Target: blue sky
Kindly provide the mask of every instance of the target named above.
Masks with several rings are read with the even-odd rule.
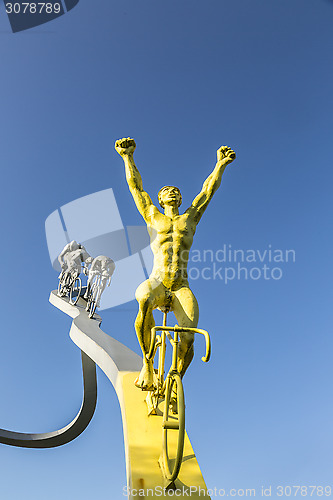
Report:
[[[190,282],[200,304],[200,326],[211,332],[214,353],[207,367],[200,362],[202,346],[198,341],[196,358],[184,380],[187,409],[187,429],[209,488],[257,488],[281,485],[333,485],[332,310],[332,173],[333,79],[332,48],[333,2],[326,0],[226,0],[157,2],[152,0],[119,2],[81,0],[76,8],[53,22],[22,33],[12,34],[2,3],[0,11],[1,123],[2,223],[2,319],[0,385],[2,398],[0,427],[25,432],[41,432],[55,429],[69,422],[81,403],[80,353],[68,336],[71,320],[48,303],[49,291],[57,287],[57,274],[50,265],[44,231],[45,218],[56,208],[80,197],[112,186],[125,226],[143,223],[128,192],[121,159],[114,150],[114,140],[128,135],[137,141],[136,161],[146,188],[156,203],[158,189],[165,184],[176,184],[182,191],[184,209],[199,191],[202,183],[215,165],[217,148],[226,143],[237,152],[237,160],[227,168],[220,188],[198,227],[192,249],[218,251],[224,244],[241,249],[295,249],[296,261],[283,264],[281,280],[234,280],[226,285],[221,279]],[[64,447],[50,450],[26,450],[0,445],[0,499],[59,500],[122,498],[125,470],[120,411],[113,389],[103,373],[99,372],[99,399],[94,419],[82,436]],[[139,353],[133,325],[137,307],[135,301],[103,313],[102,329]]]

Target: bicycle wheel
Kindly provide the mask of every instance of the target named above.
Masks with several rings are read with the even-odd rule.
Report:
[[[82,285],[81,278],[79,277],[77,277],[71,287],[70,291],[69,300],[70,304],[75,305],[80,297]]]
[[[178,476],[182,461],[185,436],[185,403],[183,385],[179,373],[176,373],[168,375],[165,396],[165,405],[162,424],[163,430],[162,448],[161,461],[162,469],[166,478],[172,483],[173,483]],[[168,431],[178,431],[176,451],[175,457],[173,461],[172,471],[170,468],[170,460],[168,446]],[[174,384],[176,384],[177,390],[177,409],[178,413],[170,418],[170,403],[172,391]]]
[[[86,310],[88,314],[89,315],[93,298],[94,286],[94,282],[90,287],[89,295],[88,296],[87,301]]]
[[[88,313],[90,309],[91,299],[91,294],[90,294],[87,299],[87,304],[85,309]]]
[[[90,319],[93,318],[96,309],[97,301],[96,303],[97,298],[98,286],[98,280],[95,280],[92,285],[91,293],[90,295],[89,302],[88,315]]]
[[[95,301],[91,301],[89,310],[89,314],[88,315],[90,319],[92,319],[94,315],[96,308],[96,303]]]
[[[65,297],[67,294],[67,289],[66,284],[67,286],[67,280],[65,276],[61,276],[63,277],[59,280],[58,289],[58,295],[61,297]]]
[[[59,278],[58,291],[58,293],[57,291],[59,297],[62,297],[63,295],[62,286],[62,282]]]

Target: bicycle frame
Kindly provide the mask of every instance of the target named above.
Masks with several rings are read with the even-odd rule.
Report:
[[[169,327],[165,326],[166,319],[164,317],[163,326],[156,326],[152,328],[151,333],[151,341],[149,353],[146,356],[148,360],[152,359],[154,356],[157,348],[160,341],[156,342],[156,335],[157,331],[161,331],[162,333],[161,341],[163,346],[165,347],[165,337],[167,336],[172,346],[174,346],[173,353],[172,362],[172,366],[171,370],[177,370],[177,357],[178,353],[179,333],[186,332],[202,334],[205,338],[206,342],[206,351],[205,355],[201,358],[203,362],[208,362],[210,358],[211,350],[211,344],[210,337],[208,332],[204,330],[196,328],[184,327],[179,327],[177,324],[173,327]],[[173,331],[175,333],[173,340],[168,332]],[[165,349],[163,349],[163,355],[165,355]]]
[[[146,356],[148,360],[153,359],[156,353],[157,348],[159,348],[159,354],[157,378],[157,386],[153,392],[157,398],[162,397],[164,393],[166,384],[166,380],[169,374],[178,373],[177,365],[178,355],[178,346],[180,339],[179,334],[183,332],[197,333],[203,335],[206,341],[206,354],[201,358],[203,362],[209,362],[211,351],[211,343],[209,333],[204,330],[196,328],[173,326],[175,327],[170,327],[166,326],[166,317],[167,313],[164,313],[163,326],[156,326],[151,329],[151,341],[149,353]],[[172,358],[172,363],[169,371],[166,377],[164,379],[166,344],[166,339],[167,337],[173,347]],[[174,332],[174,337],[172,338],[169,332]],[[158,331],[161,331],[161,336],[156,335]]]

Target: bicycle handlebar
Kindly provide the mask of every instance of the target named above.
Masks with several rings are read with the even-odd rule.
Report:
[[[153,357],[156,338],[156,331],[166,331],[189,332],[202,334],[205,338],[206,342],[206,351],[205,355],[201,358],[203,362],[208,362],[210,358],[211,350],[211,343],[209,333],[206,331],[201,329],[185,327],[179,327],[177,324],[173,327],[161,326],[156,326],[151,329],[151,342],[149,352],[146,356],[149,361]]]

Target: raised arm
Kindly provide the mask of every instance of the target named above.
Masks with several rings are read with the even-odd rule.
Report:
[[[116,141],[115,146],[116,151],[121,155],[124,161],[125,167],[126,178],[131,194],[140,213],[146,221],[150,214],[152,209],[158,210],[153,204],[151,199],[147,192],[143,188],[141,176],[134,162],[133,154],[136,146],[135,141],[130,138],[124,138]]]
[[[217,152],[217,163],[212,173],[208,177],[203,184],[201,192],[196,197],[186,212],[192,215],[197,223],[200,219],[216,191],[219,187],[221,183],[222,175],[227,165],[233,161],[236,157],[235,152],[226,146],[222,146]]]

